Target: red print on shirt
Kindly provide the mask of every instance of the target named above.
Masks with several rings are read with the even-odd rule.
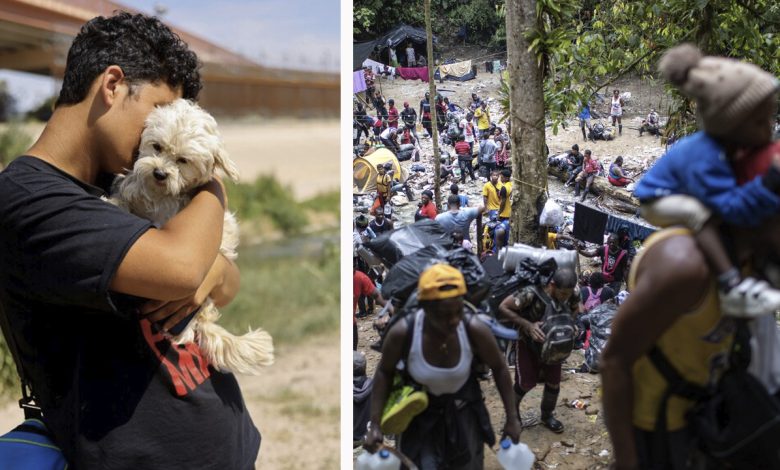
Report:
[[[166,371],[177,396],[185,396],[210,377],[209,365],[208,361],[197,346],[192,343],[178,345],[172,344],[170,340],[164,335],[148,320],[140,320],[141,327],[145,340]]]

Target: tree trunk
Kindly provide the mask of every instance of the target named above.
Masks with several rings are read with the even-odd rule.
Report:
[[[434,78],[434,69],[432,39],[431,17],[430,10],[430,0],[425,0],[424,4],[424,8],[426,28],[426,36],[428,60],[427,62],[429,90],[433,105],[436,101],[436,92]],[[434,200],[436,208],[441,208],[440,181],[441,168],[438,140],[437,114],[432,106],[431,112],[434,165],[434,170],[435,174],[434,181]]]
[[[508,64],[510,93],[511,151],[513,174],[512,178],[513,186],[512,194],[511,241],[535,245],[542,243],[539,235],[538,222],[540,212],[546,199],[547,185],[546,157],[544,153],[545,139],[544,116],[543,71],[539,68],[535,55],[529,51],[529,43],[524,34],[537,27],[536,0],[507,0],[506,20]]]

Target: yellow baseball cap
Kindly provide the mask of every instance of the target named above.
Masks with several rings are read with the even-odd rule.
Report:
[[[418,282],[418,300],[438,300],[450,298],[463,295],[467,292],[463,276],[459,270],[447,264],[435,264],[424,271],[421,275]]]

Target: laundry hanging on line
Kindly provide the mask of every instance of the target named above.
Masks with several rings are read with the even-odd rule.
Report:
[[[368,88],[365,80],[365,76],[363,70],[353,71],[353,94],[359,93],[364,91]]]
[[[396,68],[381,63],[370,59],[366,59],[361,66],[365,67],[369,67],[375,75],[376,74],[388,73],[392,76],[396,75]]]
[[[444,76],[449,75],[457,77],[463,76],[471,71],[472,63],[470,59],[465,61],[457,62],[456,63],[440,65],[439,67],[440,73]]]
[[[396,71],[398,76],[403,79],[408,80],[414,80],[418,79],[424,82],[428,82],[428,67],[400,67],[396,69]]]

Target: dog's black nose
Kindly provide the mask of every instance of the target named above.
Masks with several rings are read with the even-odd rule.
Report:
[[[162,181],[166,179],[168,174],[159,169],[155,169],[153,172],[153,175],[157,180]]]

